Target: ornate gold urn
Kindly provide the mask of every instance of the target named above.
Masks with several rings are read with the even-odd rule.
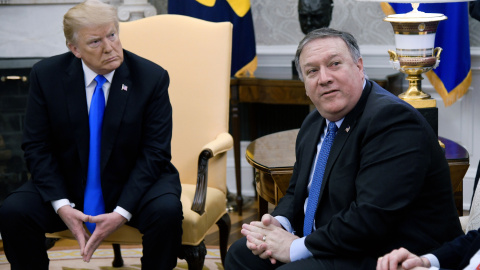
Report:
[[[405,79],[409,81],[409,88],[404,92],[398,96],[417,108],[436,107],[436,101],[421,90],[419,82],[423,79],[422,74],[435,68],[439,65],[442,49],[438,47],[434,49],[435,36],[438,24],[441,21],[448,18],[442,14],[436,13],[425,13],[418,10],[418,3],[412,4],[414,10],[405,14],[396,14],[387,16],[384,20],[390,22],[393,28],[395,37],[396,51],[389,50],[390,60],[393,68],[408,75]]]

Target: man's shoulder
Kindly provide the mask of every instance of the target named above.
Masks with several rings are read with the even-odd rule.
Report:
[[[66,52],[61,54],[49,57],[41,60],[33,65],[33,68],[38,69],[51,68],[55,68],[64,69],[65,67],[66,66],[71,64],[73,60],[78,59],[70,52]]]
[[[383,88],[376,83],[371,80],[372,87],[371,85],[371,90],[366,100],[365,109],[366,110],[379,113],[382,110],[402,110],[414,112],[417,111],[411,105],[397,97],[387,90]]]

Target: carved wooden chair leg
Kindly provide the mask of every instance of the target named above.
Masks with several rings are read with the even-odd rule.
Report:
[[[199,244],[200,245],[194,246],[182,245],[182,253],[179,257],[186,260],[188,265],[188,269],[191,270],[202,270],[204,265],[205,257],[207,253],[207,250],[203,241]]]
[[[227,251],[228,243],[229,236],[231,228],[231,221],[228,213],[227,213],[223,215],[221,219],[217,221],[217,225],[219,229],[220,246],[220,250],[222,265],[224,266],[225,259]]]
[[[112,266],[115,267],[122,267],[124,264],[123,257],[122,259],[120,244],[112,244],[113,249],[114,253],[114,258],[112,262]]]

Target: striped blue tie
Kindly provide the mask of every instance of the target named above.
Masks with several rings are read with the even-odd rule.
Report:
[[[84,213],[87,215],[94,216],[105,213],[105,209],[101,185],[100,170],[100,158],[102,126],[105,105],[105,99],[102,87],[106,80],[105,76],[98,75],[95,79],[97,83],[92,97],[89,114],[90,138],[89,156],[87,182],[84,199]],[[95,230],[96,224],[86,222],[86,226],[91,233]]]
[[[318,156],[309,193],[308,198],[307,208],[305,214],[304,226],[303,231],[305,236],[309,235],[313,231],[314,218],[317,206],[323,179],[326,164],[328,159],[329,153],[335,137],[336,133],[338,129],[334,122],[330,122],[328,126],[328,130],[326,135],[323,141],[320,152]]]

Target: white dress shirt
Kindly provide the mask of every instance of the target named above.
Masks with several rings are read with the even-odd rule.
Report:
[[[87,66],[85,64],[82,59],[82,65],[84,73],[84,77],[86,88],[86,92],[87,108],[89,112],[90,106],[92,98],[96,85],[95,77],[98,75]],[[107,103],[108,97],[111,84],[115,71],[116,70],[104,75],[107,81],[103,84],[102,89],[104,93],[105,97],[105,106]],[[71,203],[66,197],[65,199],[56,200],[51,202],[55,212],[58,212],[58,209],[63,206],[68,205],[75,207],[75,204]],[[133,215],[123,208],[118,206],[113,210],[124,217],[129,221]]]
[[[307,249],[304,243],[306,237],[302,237],[293,241],[290,250],[290,257],[291,261],[295,261],[313,256],[311,252]],[[309,179],[309,183],[307,189],[307,193],[309,192],[311,185],[317,161],[324,138],[330,121],[326,119],[326,124],[320,138],[319,144],[318,142],[317,147],[317,152],[316,157],[313,161],[311,168]],[[276,216],[276,218],[288,232],[295,233],[293,230],[291,225],[287,218],[280,216]],[[338,121],[334,122],[339,128],[343,122],[344,118],[343,118]],[[308,200],[308,196],[304,204],[304,212],[306,211]]]

